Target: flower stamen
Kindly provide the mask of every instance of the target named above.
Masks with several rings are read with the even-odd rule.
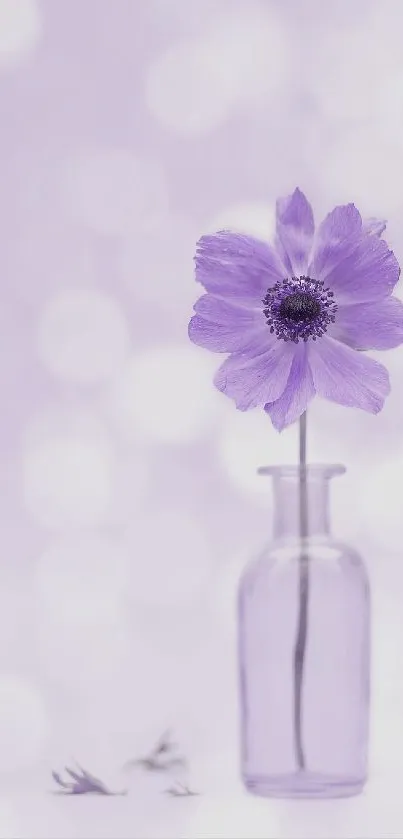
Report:
[[[266,294],[262,301],[264,305],[263,311],[271,333],[275,333],[277,338],[296,343],[300,340],[307,341],[311,338],[314,342],[326,332],[329,324],[335,321],[335,316],[338,307],[333,299],[334,293],[324,286],[324,282],[304,276],[283,279],[267,290]]]

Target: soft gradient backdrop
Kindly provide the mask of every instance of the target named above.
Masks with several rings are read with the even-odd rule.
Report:
[[[374,617],[372,775],[364,797],[338,802],[270,802],[247,797],[238,781],[234,595],[237,577],[249,554],[271,534],[270,483],[256,476],[256,466],[297,459],[297,428],[276,434],[264,413],[240,414],[211,384],[219,359],[190,345],[186,328],[196,296],[192,261],[197,236],[226,225],[266,238],[272,234],[275,198],[301,186],[313,203],[318,218],[336,203],[354,201],[364,214],[389,218],[388,238],[398,257],[403,258],[403,9],[401,0],[276,0],[0,0],[0,448],[0,838],[7,839],[346,839],[400,839],[403,835],[403,610],[403,349],[381,354],[391,372],[393,392],[378,418],[317,400],[308,417],[310,459],[346,463],[349,472],[332,486],[334,532],[357,545],[368,560],[373,586]],[[168,778],[122,773],[122,763],[147,751],[167,726],[190,761],[192,786],[201,796],[174,799],[165,794]],[[56,797],[50,773],[74,758],[115,788],[131,787],[127,798]]]

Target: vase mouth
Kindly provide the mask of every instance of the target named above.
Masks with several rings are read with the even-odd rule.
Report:
[[[344,474],[347,468],[341,464],[308,464],[302,468],[299,464],[289,465],[284,465],[272,465],[259,467],[257,471],[258,475],[267,475],[277,477],[298,477],[302,474],[306,474],[307,477],[317,478],[321,477],[327,479],[335,476]]]

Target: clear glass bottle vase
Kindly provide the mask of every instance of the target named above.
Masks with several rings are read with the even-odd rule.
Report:
[[[366,781],[370,678],[370,602],[368,577],[362,560],[356,551],[331,536],[329,528],[328,493],[329,478],[346,472],[343,466],[306,466],[303,479],[306,504],[305,535],[301,535],[301,467],[263,467],[259,473],[272,476],[274,492],[274,540],[245,569],[239,584],[238,611],[241,730],[241,765],[243,781],[248,790],[259,795],[277,797],[342,797],[360,793]]]

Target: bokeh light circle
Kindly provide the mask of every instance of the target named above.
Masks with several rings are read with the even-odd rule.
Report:
[[[274,95],[286,86],[293,67],[293,54],[289,46],[287,32],[276,13],[258,4],[250,2],[247,8],[236,9],[230,16],[223,15],[211,28],[211,33],[206,37],[205,48],[209,64],[214,70],[216,84],[234,91],[235,107],[266,107]]]
[[[118,542],[104,536],[88,533],[67,537],[49,546],[40,558],[36,572],[36,586],[41,602],[55,620],[76,624],[89,624],[119,619],[123,599],[125,592],[129,561],[129,556]]]
[[[43,363],[53,374],[62,379],[84,384],[95,383],[111,377],[122,363],[128,350],[130,339],[128,326],[123,312],[114,298],[98,291],[70,289],[60,292],[49,300],[45,306],[39,323],[38,334],[39,354]]]
[[[244,233],[265,241],[271,240],[275,232],[275,207],[269,203],[255,201],[257,202],[242,202],[227,206],[215,214],[207,223],[203,232],[215,232],[226,229]]]
[[[401,513],[400,492],[403,463],[403,451],[401,447],[395,453],[393,460],[388,459],[373,465],[369,463],[363,475],[362,492],[358,494],[356,500],[355,515],[367,537],[373,543],[384,549],[393,551],[401,538],[402,527],[401,520]]]
[[[286,83],[292,59],[284,29],[277,17],[258,4],[250,4],[246,14],[243,8],[233,7],[228,15],[223,6],[214,17],[214,26],[210,26],[202,37],[176,43],[156,58],[149,68],[145,91],[146,103],[150,112],[165,128],[187,137],[203,135],[221,126],[237,107],[255,106],[262,101],[266,103]]]
[[[287,428],[280,434],[273,428],[270,418],[261,408],[240,413],[234,409],[228,415],[222,425],[217,441],[219,463],[230,482],[239,490],[250,494],[252,498],[267,503],[270,487],[267,478],[256,473],[259,466],[281,464],[295,464],[298,454],[297,426],[293,425]]]
[[[374,215],[374,196],[376,196],[376,213],[378,217],[387,217],[402,207],[402,199],[395,183],[395,173],[401,169],[403,161],[403,149],[375,135],[368,136],[368,129],[360,127],[346,129],[343,135],[322,148],[322,152],[315,161],[315,170],[320,170],[320,187],[328,197],[328,204],[344,204],[353,201],[364,217]]]
[[[33,517],[42,525],[50,528],[92,526],[102,520],[108,508],[112,491],[111,486],[112,457],[110,451],[96,440],[82,439],[61,433],[28,447],[23,456],[23,490],[26,505]]]
[[[130,437],[155,442],[183,444],[196,440],[210,431],[220,415],[223,397],[215,390],[212,380],[217,360],[195,347],[183,345],[165,345],[143,350],[132,357],[116,381],[111,397],[111,410],[121,430]]]
[[[229,114],[236,94],[228,79],[219,77],[216,71],[217,56],[212,56],[209,47],[203,41],[195,40],[171,46],[154,60],[148,71],[145,94],[148,110],[165,128],[185,136],[193,136],[206,134],[224,123]]]
[[[161,212],[168,212],[168,195],[165,174],[159,162],[150,158],[139,156],[125,149],[111,148],[94,148],[79,154],[67,161],[63,178],[65,200],[74,218],[100,234],[108,236],[126,236],[139,229],[151,229]]]
[[[193,278],[194,272],[193,258],[195,253],[197,239],[199,238],[196,223],[186,216],[170,213],[169,216],[162,216],[152,230],[135,232],[123,242],[120,252],[120,262],[121,274],[126,286],[135,298],[146,303],[168,310],[174,315],[178,310],[187,312],[188,318],[191,307],[199,291]]]
[[[0,67],[13,67],[27,57],[36,46],[42,33],[42,23],[38,5],[36,0],[0,0]]]
[[[211,545],[200,520],[195,516],[183,513],[175,509],[168,509],[161,511],[143,512],[130,527],[126,533],[124,539],[126,550],[131,558],[129,569],[128,595],[131,601],[149,605],[174,605],[189,602],[203,591],[208,583],[214,567],[214,558]]]

